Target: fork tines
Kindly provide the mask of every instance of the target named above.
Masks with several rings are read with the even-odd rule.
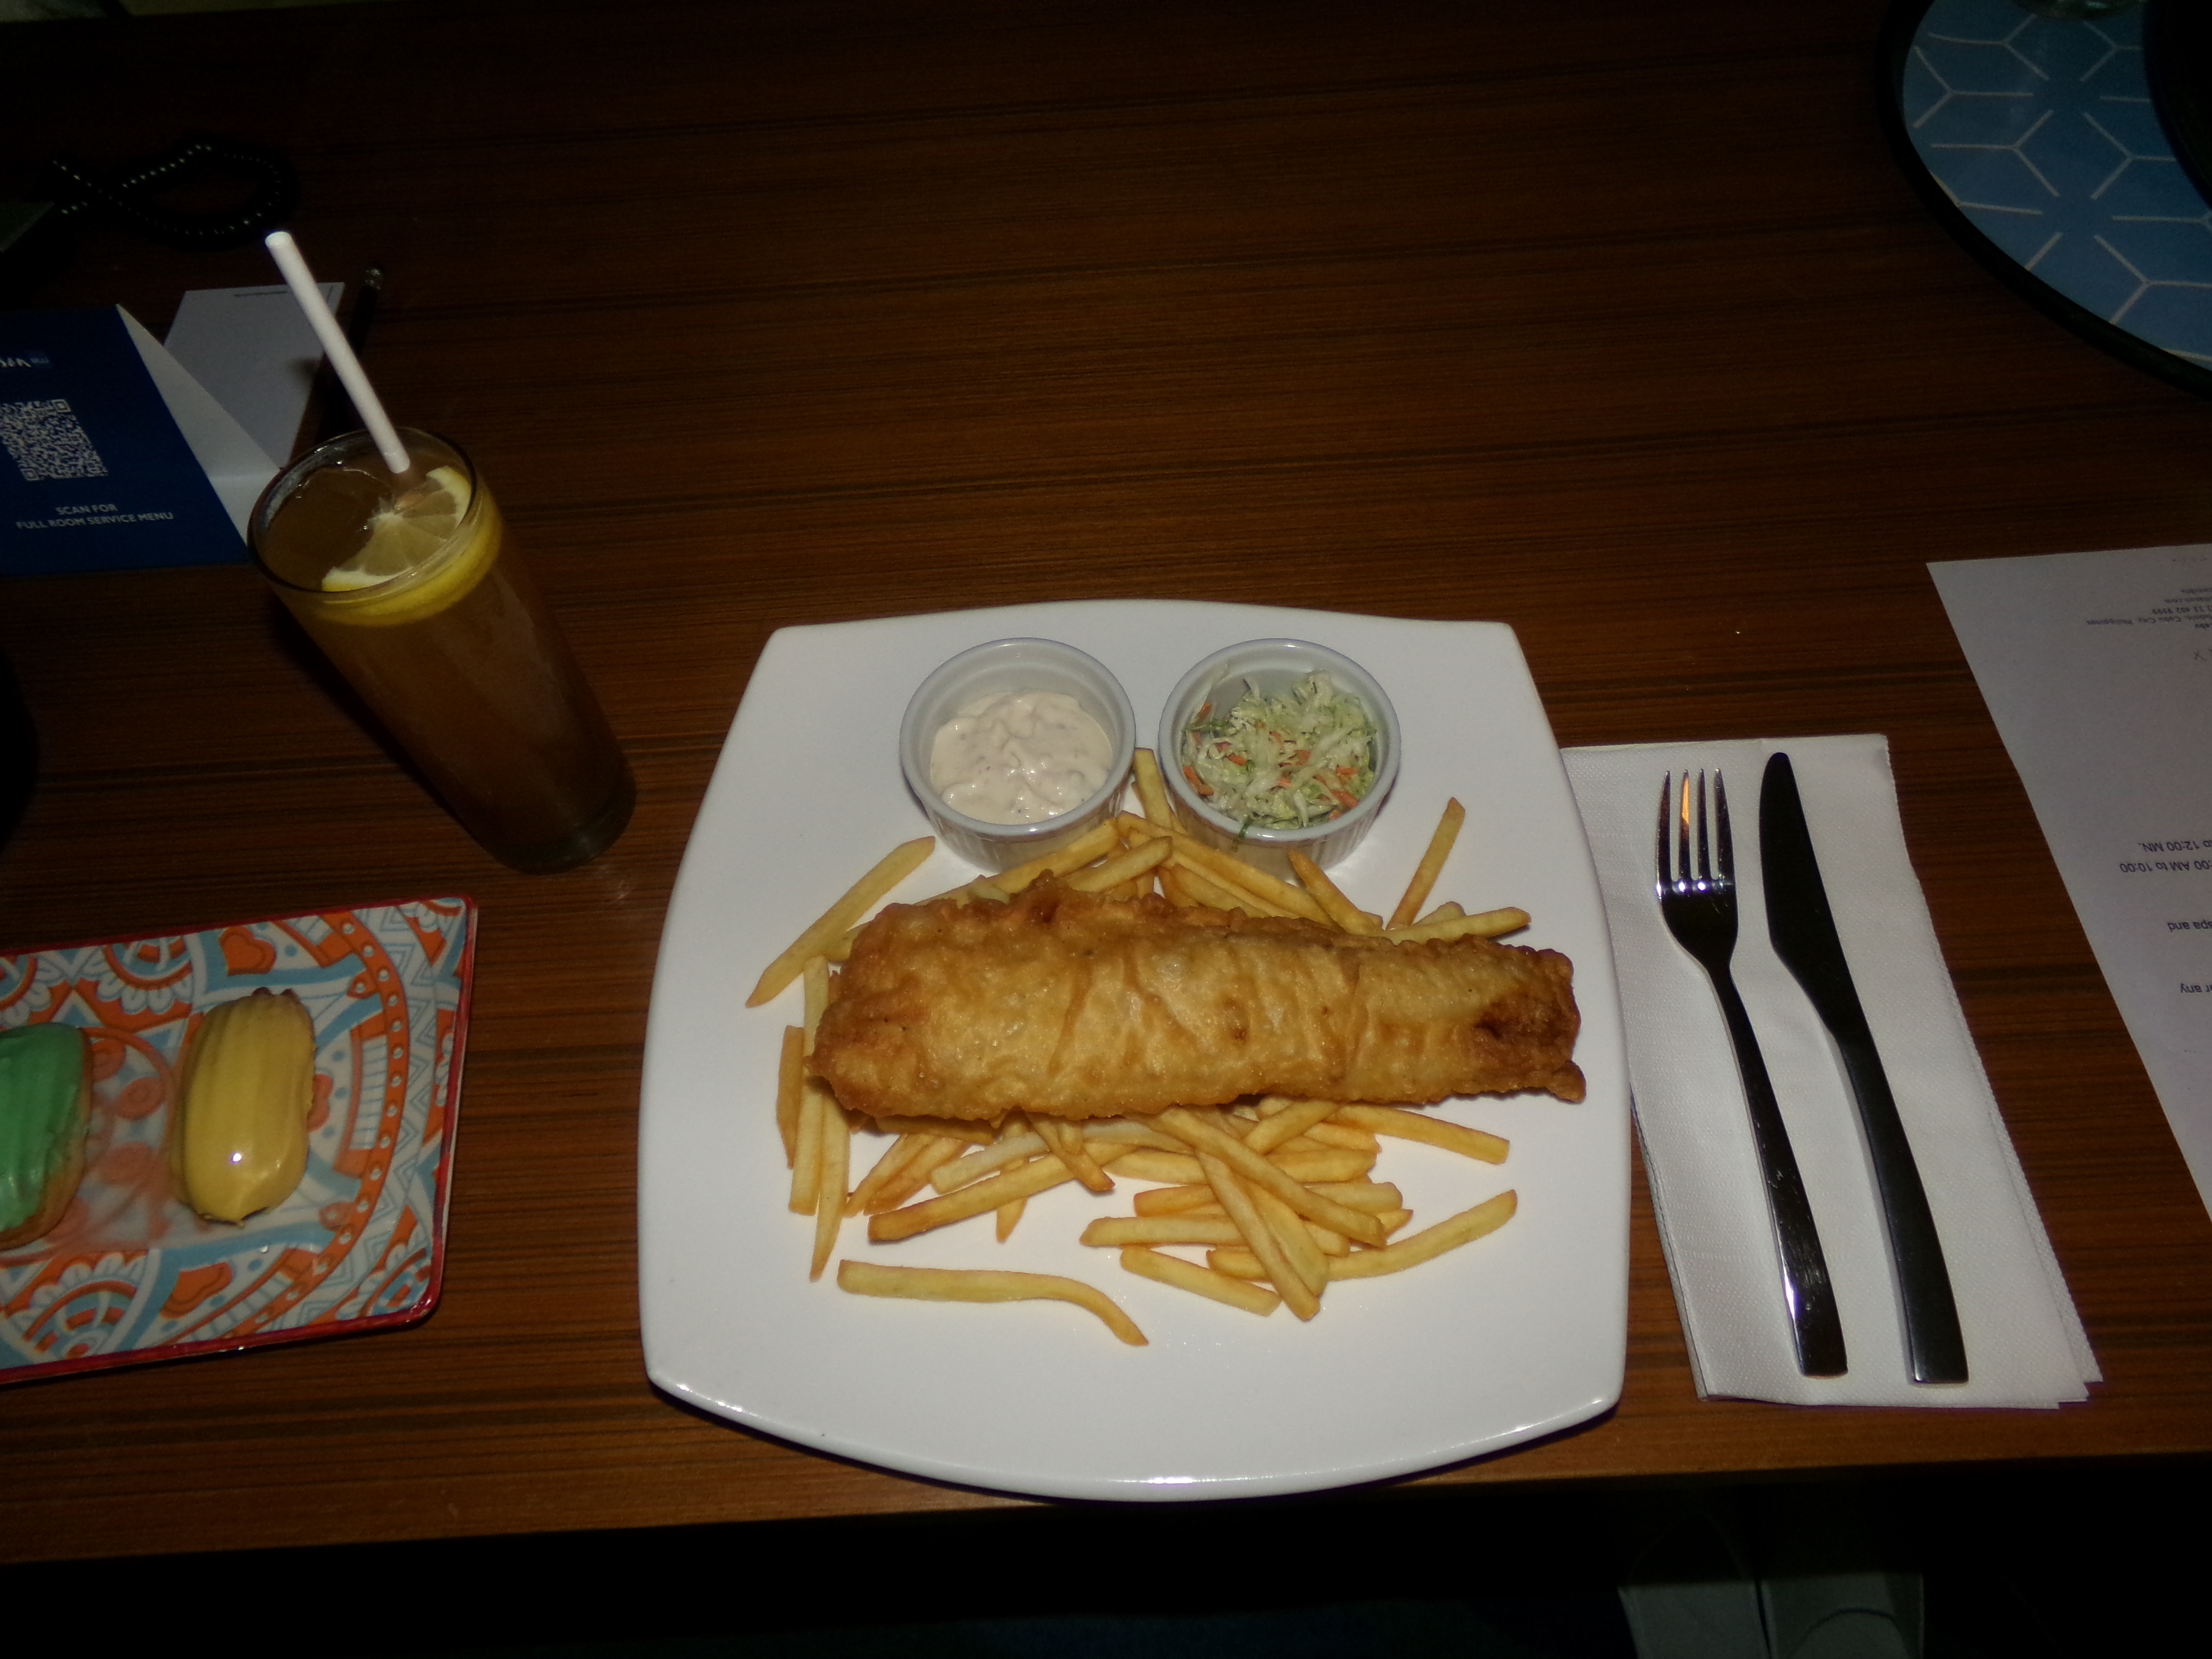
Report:
[[[1692,777],[1686,771],[1681,775],[1678,807],[1673,773],[1663,778],[1658,818],[1656,852],[1657,884],[1662,898],[1668,890],[1680,895],[1730,890],[1734,884],[1733,843],[1723,774],[1712,773],[1711,791],[1714,835],[1709,845],[1706,774],[1701,769],[1696,775],[1695,864],[1692,862]],[[1679,854],[1669,866],[1670,821],[1678,830]],[[1718,857],[1717,872],[1711,854],[1717,846]]]

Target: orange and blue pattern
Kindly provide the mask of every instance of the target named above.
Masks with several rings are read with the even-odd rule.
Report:
[[[0,957],[0,1030],[52,1020],[89,1030],[94,1078],[83,1179],[67,1212],[47,1237],[0,1255],[0,1382],[401,1325],[426,1317],[439,1296],[453,1142],[473,957],[476,906],[465,897],[441,897],[234,924],[180,935],[104,942]],[[234,1226],[198,1218],[173,1191],[167,1145],[185,1047],[204,1012],[261,987],[296,992],[313,1017],[318,1044],[307,1171],[290,1199]]]

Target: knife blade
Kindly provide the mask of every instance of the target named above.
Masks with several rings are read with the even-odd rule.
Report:
[[[1771,756],[1763,778],[1759,813],[1761,857],[1770,937],[1778,955],[1796,977],[1835,1042],[1864,1132],[1898,1286],[1911,1376],[1917,1383],[1964,1383],[1968,1376],[1966,1355],[1944,1255],[1912,1152],[1838,934],[1790,761],[1785,752]]]

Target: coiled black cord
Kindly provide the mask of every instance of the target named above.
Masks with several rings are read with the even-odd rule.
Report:
[[[289,162],[276,149],[243,141],[192,136],[147,165],[120,175],[97,178],[64,160],[53,160],[48,166],[59,187],[57,216],[66,220],[104,214],[155,241],[185,251],[206,252],[240,246],[255,240],[290,216],[298,202],[298,179]],[[237,209],[212,214],[174,212],[155,205],[157,196],[196,173],[227,176],[255,187],[252,198]]]

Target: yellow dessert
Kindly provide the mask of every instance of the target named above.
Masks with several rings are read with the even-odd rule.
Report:
[[[205,1018],[193,1038],[186,1060],[175,1151],[176,1167],[186,1203],[207,1218],[235,1223],[289,1198],[304,1175],[307,1152],[307,1119],[313,1104],[315,1039],[311,1016],[293,992],[273,994],[265,988],[219,1007]]]

